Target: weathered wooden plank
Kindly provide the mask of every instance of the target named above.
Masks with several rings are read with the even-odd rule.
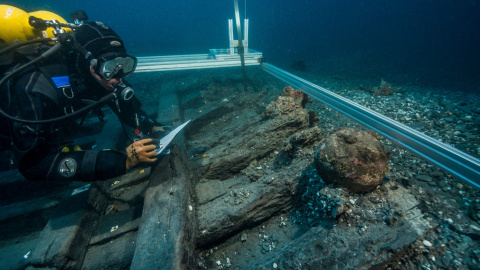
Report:
[[[38,265],[52,267],[56,267],[60,269],[79,269],[82,263],[95,223],[99,216],[106,206],[106,200],[95,184],[92,184],[88,190],[70,197],[62,201],[57,208],[55,213],[42,232],[37,241],[36,246],[28,259],[28,263],[32,265]]]
[[[189,176],[189,172],[182,148],[177,146],[173,146],[169,155],[163,156],[161,161],[153,170],[150,179],[149,186],[146,191],[143,212],[137,240],[135,254],[130,269],[193,269],[195,240],[195,216],[192,201],[192,188]]]

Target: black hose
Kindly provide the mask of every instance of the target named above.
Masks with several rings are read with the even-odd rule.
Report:
[[[61,48],[61,44],[57,43],[51,48],[35,59],[25,64],[19,68],[13,71],[2,79],[0,82],[0,88],[7,81],[18,73],[35,64],[46,59],[48,57],[59,50]]]
[[[41,39],[36,39],[23,42],[9,46],[1,50],[0,51],[0,55],[2,55],[11,51],[18,48],[29,45],[39,43],[44,43],[52,41],[54,41],[54,39],[52,38],[43,38]]]
[[[98,101],[83,108],[75,112],[61,117],[43,120],[28,120],[16,118],[10,115],[4,111],[0,108],[0,116],[12,121],[21,123],[30,124],[45,124],[63,120],[79,115],[88,111],[95,107],[113,99],[117,97],[115,93],[110,93]],[[57,43],[51,48],[35,59],[15,70],[3,78],[0,82],[0,90],[2,85],[15,75],[29,67],[39,62],[44,60],[52,55],[61,49],[61,44]]]
[[[4,117],[12,121],[21,123],[30,124],[46,124],[54,122],[59,121],[65,120],[72,117],[77,116],[84,113],[89,111],[95,107],[103,104],[117,97],[115,93],[110,93],[94,103],[91,104],[84,107],[73,113],[63,116],[55,118],[43,120],[31,120],[19,119],[7,114],[2,110],[0,108],[0,116]]]

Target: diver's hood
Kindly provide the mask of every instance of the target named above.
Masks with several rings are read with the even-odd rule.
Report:
[[[74,62],[75,68],[78,74],[85,80],[87,84],[92,84],[93,81],[97,84],[91,74],[90,69],[90,61],[104,54],[113,53],[125,54],[126,50],[123,42],[119,36],[108,26],[100,22],[86,22],[77,29],[75,33],[75,40],[77,44],[82,50],[77,50]]]

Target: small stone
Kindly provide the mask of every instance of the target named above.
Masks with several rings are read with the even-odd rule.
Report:
[[[366,211],[365,214],[366,218],[367,218],[372,221],[374,221],[376,218],[375,213],[369,210],[370,211]]]
[[[416,175],[416,177],[415,178],[420,181],[427,182],[433,181],[431,180],[433,179],[429,176],[425,175]]]
[[[245,242],[247,240],[247,236],[246,233],[242,233],[240,241],[241,240],[243,242]]]
[[[480,233],[480,228],[474,225],[469,225],[469,227],[473,230],[478,233],[479,231]]]
[[[430,175],[437,178],[442,177],[445,175],[440,171],[436,170],[438,171],[434,171],[430,173]]]
[[[422,242],[424,246],[428,247],[432,247],[433,245],[430,241],[426,240],[422,240],[424,241]]]
[[[331,213],[332,217],[335,218],[342,214],[345,210],[345,206],[343,204],[339,204],[335,207],[334,207]]]
[[[444,120],[449,123],[451,123],[455,121],[455,118],[453,117],[445,117],[445,119]]]
[[[277,269],[278,265],[275,263],[273,263],[273,268],[276,269]]]

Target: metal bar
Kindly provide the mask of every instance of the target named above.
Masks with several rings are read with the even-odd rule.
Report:
[[[260,65],[265,71],[301,90],[329,106],[362,124],[377,131],[408,150],[448,171],[460,179],[480,190],[480,160],[426,135],[409,127],[358,104],[312,83],[267,63],[264,63]]]
[[[194,69],[213,68],[236,67],[241,66],[241,62],[238,60],[236,61],[210,62],[201,62],[195,63],[191,62],[187,63],[181,63],[161,64],[157,65],[143,66],[140,68],[137,67],[136,72],[145,72],[164,71],[185,70]],[[259,65],[259,62],[253,62],[245,61],[245,65],[248,66]]]
[[[136,72],[168,71],[175,70],[200,69],[205,68],[233,67],[242,65],[241,61],[237,55],[229,55],[227,49],[211,49],[209,54],[176,55],[170,56],[137,57],[138,61],[136,69]],[[250,53],[245,56],[244,62],[246,66],[260,65],[260,60],[262,57],[262,53],[250,49]]]
[[[228,19],[229,35],[229,45],[230,49],[229,54],[233,55],[234,53],[234,47],[236,47],[233,32],[233,21],[232,19]]]
[[[248,37],[249,33],[248,31],[249,27],[248,29],[248,24],[249,20],[248,19],[244,19],[244,37],[243,44],[245,48],[245,49],[244,53],[247,54],[249,53],[248,47],[249,47],[248,41]]]
[[[241,26],[240,19],[238,4],[238,0],[234,0],[235,17],[236,19],[237,35],[239,44],[238,49],[238,53],[240,57],[243,77],[244,90],[246,93],[247,89],[247,77],[245,63],[244,52],[245,52],[243,43],[242,38]]]
[[[238,0],[234,0],[235,18],[236,22],[237,36],[239,42],[239,46],[243,47],[242,42],[241,27],[239,11],[238,4]]]

